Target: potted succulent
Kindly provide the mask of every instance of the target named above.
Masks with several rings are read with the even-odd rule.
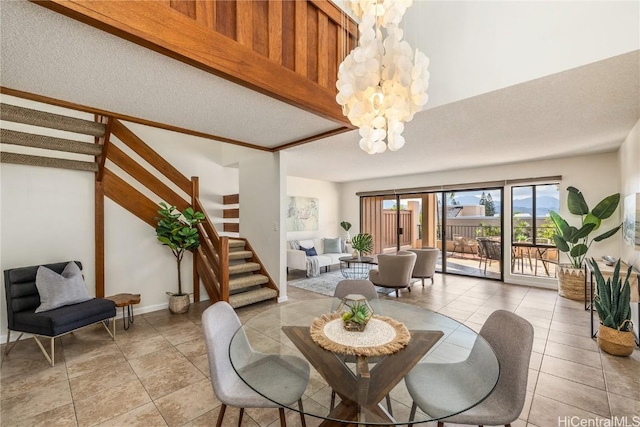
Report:
[[[629,280],[633,266],[629,266],[624,284],[620,275],[620,259],[615,266],[613,276],[605,279],[593,257],[590,261],[593,269],[597,284],[597,294],[594,300],[594,304],[600,319],[600,324],[597,336],[597,342],[600,348],[610,354],[618,356],[628,356],[635,350],[635,339],[631,317],[630,297],[631,293]]]
[[[367,233],[361,233],[354,236],[351,241],[351,245],[354,250],[358,254],[354,253],[354,257],[359,259],[363,254],[370,253],[373,249],[373,243],[372,236]]]
[[[559,282],[558,287],[560,296],[575,300],[585,300],[583,263],[586,255],[592,243],[601,241],[612,236],[621,228],[621,224],[589,240],[590,234],[599,229],[602,220],[609,218],[617,209],[621,195],[617,193],[606,197],[590,210],[580,190],[570,186],[568,190],[567,207],[572,214],[580,216],[581,220],[579,227],[572,226],[556,212],[551,211],[550,216],[554,223],[556,229],[553,237],[555,244],[559,251],[566,253],[570,260],[570,265],[558,265]]]
[[[158,204],[161,208],[157,211],[159,215],[156,230],[157,240],[164,245],[169,247],[176,258],[178,274],[178,293],[166,292],[169,297],[169,309],[172,314],[184,313],[188,311],[190,302],[188,293],[183,293],[181,283],[181,264],[185,251],[196,249],[200,244],[198,231],[196,226],[205,218],[203,214],[199,212],[195,212],[190,206],[181,212],[174,206],[170,206],[162,202]]]
[[[350,243],[351,239],[349,231],[352,226],[352,224],[346,221],[342,221],[340,224],[340,226],[344,229],[346,233],[345,238],[345,243]]]
[[[351,302],[348,306],[348,311],[346,311],[342,314],[342,318],[344,329],[348,331],[352,331],[363,332],[373,313],[365,299],[364,301],[359,301]]]

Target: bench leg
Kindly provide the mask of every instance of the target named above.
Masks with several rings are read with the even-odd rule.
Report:
[[[1,363],[0,361],[0,365],[3,363],[6,357],[13,348],[21,338],[24,334],[25,333],[20,333],[20,334],[17,339],[14,343],[10,345],[10,336],[11,330],[7,330],[7,341],[6,341],[4,354]]]
[[[50,343],[51,355],[50,357],[43,345],[40,341],[37,336],[34,335],[33,337],[42,352],[47,360],[50,364],[53,367],[55,363],[55,340],[52,336],[50,339]]]
[[[105,328],[114,341],[115,340],[116,332],[116,318],[114,317],[113,319],[109,319],[101,321],[102,324]],[[110,330],[108,325],[111,324],[109,323],[113,324],[113,331]]]

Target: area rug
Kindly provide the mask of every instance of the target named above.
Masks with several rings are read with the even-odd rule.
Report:
[[[343,280],[346,280],[340,271],[336,270],[325,273],[322,273],[315,277],[299,279],[288,281],[288,286],[292,286],[310,291],[329,296],[333,296],[337,283]],[[395,291],[395,289],[375,287],[379,294],[387,295]]]

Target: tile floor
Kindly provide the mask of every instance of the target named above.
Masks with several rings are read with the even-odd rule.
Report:
[[[123,332],[121,320],[115,343],[99,325],[58,339],[55,368],[49,367],[33,340],[21,341],[5,360],[0,371],[1,426],[214,426],[220,404],[213,394],[208,377],[207,359],[201,329],[200,314],[209,305],[205,302],[194,305],[187,315],[171,315],[165,310],[137,316],[131,329]],[[595,420],[626,416],[630,426],[640,411],[640,350],[636,350],[630,358],[617,358],[600,352],[594,340],[589,338],[589,317],[580,303],[557,297],[557,292],[510,285],[474,278],[436,275],[435,285],[414,284],[412,293],[402,292],[400,301],[439,311],[478,330],[491,312],[496,309],[511,310],[526,318],[535,326],[535,336],[525,408],[513,426],[573,426],[571,418],[589,420],[595,426]],[[243,426],[279,426],[277,410],[249,410],[245,414]],[[273,306],[273,301],[239,309],[238,313],[243,320]],[[320,297],[320,295],[289,286],[288,292],[291,301]],[[225,426],[237,425],[238,410],[230,407],[225,418]],[[395,410],[404,410],[402,396],[392,394]],[[288,413],[288,426],[299,426],[299,419],[295,413]],[[327,405],[325,401],[315,401],[306,395],[305,405]],[[308,426],[318,426],[318,420],[307,418]]]

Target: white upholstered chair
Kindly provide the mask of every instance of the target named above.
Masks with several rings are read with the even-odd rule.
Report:
[[[425,278],[430,278],[433,285],[434,281],[433,277],[434,277],[439,250],[436,248],[424,248],[420,249],[409,249],[408,252],[412,252],[417,255],[416,262],[412,274],[412,278],[421,278],[422,286],[424,287]]]
[[[404,251],[399,251],[396,255],[384,254],[377,255],[378,263],[378,267],[370,270],[369,275],[369,279],[374,285],[382,287],[393,288],[396,290],[396,297],[398,297],[398,289],[408,288],[410,292],[411,279],[411,275],[416,262],[416,253]]]

